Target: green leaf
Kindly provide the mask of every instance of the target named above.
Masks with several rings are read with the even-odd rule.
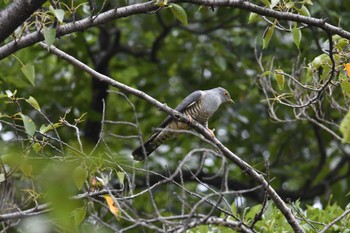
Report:
[[[54,28],[50,28],[44,27],[44,35],[45,43],[47,44],[47,48],[49,51],[49,49],[54,42],[56,37],[56,29]]]
[[[35,142],[37,143],[34,143],[32,147],[34,150],[34,151],[38,153],[41,149],[42,148],[40,144],[41,143]]]
[[[23,121],[24,127],[26,132],[29,136],[33,137],[34,133],[35,133],[36,127],[33,121],[32,120],[32,119],[25,115],[21,113],[22,114],[20,114]]]
[[[22,66],[21,69],[22,72],[33,86],[35,86],[35,69],[34,65],[30,64],[26,64]]]
[[[76,185],[79,190],[81,190],[81,188],[82,188],[85,181],[88,175],[88,174],[87,170],[80,166],[79,166],[75,168],[73,174],[73,178]]]
[[[274,24],[267,28],[264,33],[263,38],[263,49],[267,48],[267,47],[274,32],[275,26],[276,26],[276,22],[275,20]]]
[[[60,23],[62,23],[64,18],[64,14],[65,14],[64,10],[60,9],[55,9],[51,6],[50,5],[49,9],[51,13],[55,16]]]
[[[300,47],[300,45],[302,34],[301,35],[301,31],[298,27],[297,29],[297,23],[294,23],[294,28],[293,26],[292,33],[294,42],[298,49],[300,49],[299,45]]]
[[[156,0],[154,4],[157,6],[162,7],[167,6],[168,2],[168,0]]]
[[[298,8],[296,8],[297,12],[301,15],[305,16],[310,17],[311,15],[308,9],[303,5],[300,9]]]
[[[284,70],[278,69],[277,68],[274,72],[274,78],[275,78],[280,90],[282,90],[284,88],[284,84],[285,78],[283,74],[282,75],[283,71]]]
[[[342,38],[336,43],[336,47],[340,50],[343,50],[345,46],[346,47],[349,43],[349,40],[344,38]]]
[[[21,164],[20,168],[23,174],[27,177],[31,177],[32,173],[32,165],[27,163],[26,161],[23,161]]]
[[[41,125],[40,130],[39,128],[40,133],[44,134],[50,130],[54,128],[57,128],[63,125],[60,123],[53,123],[55,124],[50,125],[52,124],[47,125],[45,124]]]
[[[316,69],[317,69],[321,66],[328,64],[329,64],[330,60],[329,55],[327,54],[322,54],[318,56],[314,58],[314,59],[311,63],[312,67]]]
[[[344,79],[342,80],[341,81],[341,87],[343,91],[343,92],[346,96],[350,97],[350,82],[348,80]]]
[[[248,23],[249,24],[255,23],[261,20],[260,14],[259,16],[257,13],[251,12],[249,16]]]
[[[350,110],[345,116],[342,121],[339,128],[341,133],[342,133],[343,137],[342,141],[344,142],[342,143],[350,143]]]
[[[267,0],[262,0],[262,1],[265,5],[269,7],[270,6],[270,2]]]
[[[30,96],[27,100],[26,98],[26,102],[27,102],[35,109],[40,112],[41,110],[41,109],[38,103],[34,97]]]
[[[272,71],[265,71],[265,72],[260,75],[262,76],[267,76],[272,74]]]
[[[173,3],[172,2],[169,6],[173,14],[182,24],[187,25],[188,25],[187,16],[187,14],[185,10],[179,5]]]
[[[80,208],[76,208],[73,212],[74,218],[74,222],[76,226],[79,226],[85,218],[86,214],[87,211],[86,206],[84,206]]]
[[[125,173],[123,172],[117,172],[117,176],[119,180],[120,184],[124,184]]]
[[[250,210],[244,215],[244,220],[247,221],[253,221],[256,215],[257,214],[261,211],[262,207],[262,206],[263,205],[259,204],[254,206],[248,209]]]

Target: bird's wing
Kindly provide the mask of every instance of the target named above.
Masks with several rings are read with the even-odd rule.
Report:
[[[200,90],[193,92],[184,99],[175,109],[177,111],[182,113],[185,109],[193,104],[200,99],[202,95],[202,91],[198,91]],[[172,116],[168,116],[160,125],[159,128],[163,128],[166,127],[166,126],[173,117]]]
[[[154,140],[162,131],[160,130],[151,135],[144,143],[144,144],[135,149],[132,153],[132,154],[136,160],[143,160],[145,155],[149,155],[155,149],[152,145],[152,144]],[[176,110],[180,112],[183,112],[186,108],[190,106],[200,99],[202,95],[202,91],[195,91],[186,97],[175,109]],[[172,116],[168,116],[158,127],[159,128],[165,128],[173,118]],[[145,152],[144,153],[143,148],[145,148]]]
[[[183,112],[185,109],[186,108],[190,106],[200,99],[200,98],[202,95],[202,91],[198,91],[200,90],[193,92],[184,99],[175,109],[176,110],[179,112]],[[173,117],[172,116],[168,116],[158,127],[159,128],[165,128],[169,122],[170,122]],[[161,131],[157,131],[159,132],[156,132],[152,135],[150,137],[146,142],[149,142],[153,140]]]

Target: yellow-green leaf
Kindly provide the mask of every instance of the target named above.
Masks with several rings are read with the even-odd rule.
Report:
[[[34,97],[30,96],[27,100],[26,98],[26,102],[27,102],[35,109],[40,112],[41,110],[40,106]]]
[[[310,17],[311,15],[308,9],[303,5],[300,9],[298,8],[296,8],[297,12],[301,15],[305,16]]]
[[[168,2],[168,0],[156,0],[155,3],[156,6],[162,7],[167,6]]]
[[[56,29],[54,28],[50,28],[44,27],[44,36],[45,42],[47,46],[48,51],[49,49],[54,42],[56,37]]]
[[[249,15],[248,24],[256,23],[257,22],[261,20],[260,14],[259,16],[257,13],[251,12]]]
[[[280,90],[282,90],[284,88],[284,84],[285,78],[283,72],[284,71],[280,69],[276,69],[274,72],[274,78],[275,78]]]
[[[87,210],[86,211],[86,206],[84,206],[80,208],[76,208],[73,212],[75,225],[78,226],[80,225],[85,218]]]
[[[301,37],[302,37],[301,30],[297,27],[297,23],[294,23],[294,26],[292,30],[293,40],[298,49],[300,48],[299,45],[300,47]]]
[[[73,178],[76,185],[79,190],[81,190],[81,188],[82,188],[85,181],[88,175],[88,174],[87,170],[80,166],[79,166],[75,168],[73,174]]]
[[[33,144],[32,147],[34,150],[34,151],[38,153],[41,149],[41,147],[40,143],[37,142]]]
[[[24,160],[21,164],[20,168],[22,172],[26,177],[30,177],[32,173],[32,165],[29,164],[25,161]]]
[[[267,76],[272,74],[272,71],[266,71],[262,73],[261,76]]]
[[[125,173],[123,172],[117,172],[117,176],[119,180],[120,184],[124,184]]]
[[[187,14],[185,10],[179,5],[173,3],[172,2],[169,6],[173,14],[182,24],[187,25],[188,25],[187,16]]]
[[[25,130],[28,135],[32,137],[34,135],[36,128],[36,127],[34,123],[31,118],[21,113],[21,115],[20,113],[24,126]]]
[[[349,40],[344,38],[340,38],[342,39],[339,39],[335,46],[336,46],[337,49],[342,50],[349,44]]]
[[[35,86],[35,69],[34,65],[30,64],[24,64],[21,68],[21,70],[22,72],[32,85]]]
[[[52,124],[47,125],[45,124],[41,125],[40,130],[39,128],[40,133],[44,134],[45,133],[54,128],[57,128],[63,125],[60,123],[53,123],[55,124],[50,125]]]
[[[270,2],[267,0],[262,0],[262,1],[265,5],[269,7],[270,6]]]
[[[350,82],[347,80],[343,80],[341,81],[341,85],[344,95],[345,95],[349,97],[350,97]]]
[[[328,54],[322,54],[318,56],[314,58],[314,59],[311,63],[312,67],[316,69],[320,68],[319,67],[330,63],[330,59]]]
[[[64,10],[60,9],[55,9],[51,6],[50,5],[49,9],[52,14],[56,17],[58,21],[62,23],[64,18],[64,14],[65,14]]]
[[[340,125],[340,130],[343,136],[343,140],[342,138],[343,143],[350,143],[350,110],[345,116]]]
[[[263,38],[263,49],[267,48],[267,47],[274,32],[275,26],[276,26],[276,22],[275,20],[274,24],[267,28],[264,33]]]

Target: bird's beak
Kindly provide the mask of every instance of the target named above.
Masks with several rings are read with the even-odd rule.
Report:
[[[236,103],[230,98],[228,101],[228,102],[232,103]]]

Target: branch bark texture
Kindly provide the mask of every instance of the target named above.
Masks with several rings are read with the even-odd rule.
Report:
[[[16,0],[13,2],[7,7],[4,10],[0,11],[0,43],[2,42],[14,32],[16,28],[17,28],[34,13],[37,9],[41,7],[44,2],[46,2],[46,0]]]
[[[272,17],[281,20],[285,20],[297,22],[310,26],[314,26],[322,29],[331,34],[336,34],[350,40],[350,32],[343,29],[327,23],[325,19],[320,19],[312,17],[308,17],[297,14],[287,12],[283,12],[260,6],[252,3],[246,0],[176,0],[169,2],[196,4],[195,5],[218,7],[226,7],[237,8],[256,13],[262,16]],[[61,26],[57,27],[57,36],[58,38],[63,36],[69,34],[99,25],[120,18],[126,17],[137,14],[151,13],[160,8],[151,1],[144,3],[139,3],[110,10],[100,14],[95,17],[91,17],[87,18]],[[21,49],[27,47],[44,40],[43,33],[42,31],[36,31],[20,38],[19,40],[13,41],[1,47],[0,48],[0,60]]]
[[[99,73],[75,58],[51,45],[49,51],[52,53],[91,75],[91,76],[109,84],[125,92],[136,96],[146,101],[175,118],[182,120],[188,124],[207,139],[215,144],[220,150],[224,156],[234,163],[254,180],[266,188],[270,197],[285,217],[295,232],[298,233],[304,232],[303,230],[292,213],[290,209],[277,193],[264,178],[264,177],[255,170],[247,163],[223,145],[218,139],[214,138],[210,132],[203,126],[192,119],[190,119],[185,115],[169,107],[143,92],[128,86],[100,73]],[[42,46],[47,49],[47,44],[41,43]]]

